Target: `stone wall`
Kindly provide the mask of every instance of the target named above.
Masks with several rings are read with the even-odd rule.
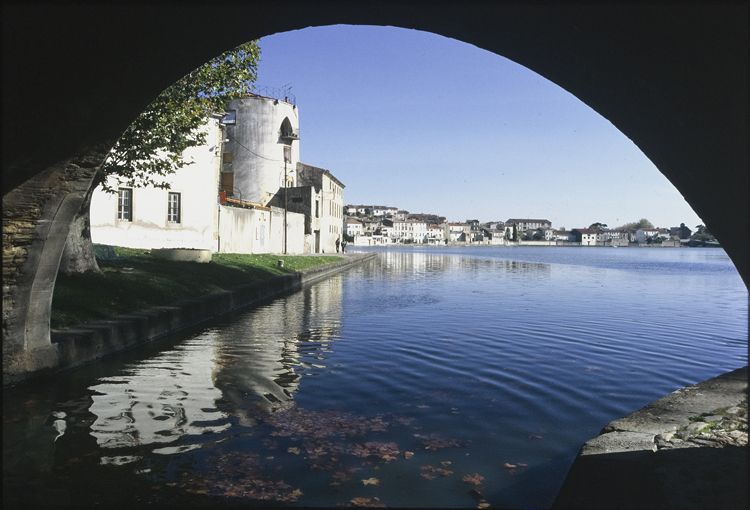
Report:
[[[3,196],[3,373],[22,372],[53,364],[57,361],[50,342],[49,323],[51,302],[60,261],[70,229],[104,159],[111,147],[107,144],[52,166]]]

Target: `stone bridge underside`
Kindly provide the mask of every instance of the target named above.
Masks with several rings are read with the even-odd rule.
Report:
[[[4,370],[31,371],[55,365],[47,328],[51,291],[66,232],[73,220],[95,161],[160,91],[212,57],[247,40],[301,28],[337,24],[388,25],[432,32],[476,45],[524,65],[575,95],[626,134],[676,187],[720,241],[748,284],[748,261],[748,3],[643,6],[549,3],[518,5],[481,1],[421,3],[369,1],[353,2],[258,2],[251,0],[226,4],[113,7],[109,6],[31,6],[3,4],[3,312]],[[5,359],[12,352],[25,353],[23,360]],[[41,348],[38,360],[27,351]]]

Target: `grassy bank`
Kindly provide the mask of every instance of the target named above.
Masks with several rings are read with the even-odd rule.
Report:
[[[214,254],[211,262],[207,264],[169,261],[153,258],[148,251],[116,247],[117,260],[98,261],[103,275],[91,273],[71,276],[59,274],[56,282],[52,304],[51,327],[57,330],[109,317],[164,305],[176,300],[214,292],[238,285],[272,277],[342,260],[340,257],[324,256],[245,255],[235,254]],[[284,260],[284,268],[278,268],[277,260]]]

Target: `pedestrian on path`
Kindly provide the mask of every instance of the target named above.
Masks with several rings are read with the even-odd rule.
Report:
[[[346,250],[347,243],[346,239],[344,239],[341,241],[342,253],[345,253],[345,248]]]
[[[339,252],[340,242],[340,238],[337,238],[335,242],[336,251],[337,253]]]

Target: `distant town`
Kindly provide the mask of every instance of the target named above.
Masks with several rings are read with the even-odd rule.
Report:
[[[396,244],[467,245],[515,245],[519,244],[543,246],[641,246],[667,247],[719,245],[703,225],[697,225],[695,233],[683,223],[675,227],[655,227],[646,219],[613,228],[601,223],[594,223],[589,226],[567,230],[563,227],[554,228],[548,219],[510,218],[505,221],[482,222],[472,219],[461,222],[447,222],[445,217],[434,214],[413,214],[395,207],[371,205],[345,205],[344,234],[346,240],[356,246],[372,246]]]

